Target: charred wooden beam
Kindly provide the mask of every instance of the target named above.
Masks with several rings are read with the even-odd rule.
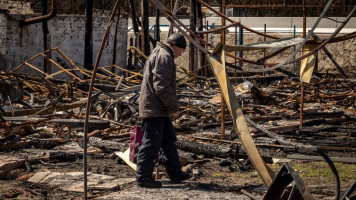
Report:
[[[135,7],[134,0],[129,0],[130,5],[131,9],[130,8],[131,12],[131,16],[133,28],[135,33],[138,33],[139,31],[138,27],[138,23],[136,13]]]
[[[12,144],[4,145],[0,145],[0,151],[9,151],[26,148],[30,148],[31,146],[31,142],[29,141],[25,141],[23,142],[19,142]]]
[[[196,30],[196,3],[197,5],[196,0],[190,0],[190,28],[194,33]],[[196,69],[195,56],[195,47],[190,41],[189,48],[189,68],[191,71],[195,71]],[[194,35],[192,34],[189,35],[194,39]]]
[[[58,145],[59,144],[58,141],[45,140],[37,139],[32,139],[31,141],[31,145],[35,147],[35,148],[46,149],[52,149]]]
[[[49,36],[49,32],[47,20],[44,20],[42,23],[43,41],[43,51],[45,51],[49,48],[51,48],[52,47],[48,46],[47,40],[47,36]],[[42,14],[43,16],[47,15],[47,11],[48,7],[47,4],[47,0],[41,0],[42,6]],[[50,66],[51,64],[48,62],[47,62],[46,58],[43,58],[44,66],[44,71],[47,73],[51,73]]]
[[[32,18],[28,19],[20,20],[20,24],[19,22],[20,27],[26,26],[32,24],[49,20],[56,16],[57,12],[56,5],[56,0],[52,0],[52,7],[50,13],[49,13],[45,15]]]
[[[155,24],[156,30],[156,36],[155,40],[156,39],[154,47],[155,45],[156,47],[156,42],[160,42],[160,11],[157,7],[156,12],[156,26]]]
[[[84,62],[84,66],[85,68],[90,70],[93,69],[93,42],[92,37],[93,29],[92,25],[93,15],[93,0],[86,0],[86,14],[85,33],[85,45]]]
[[[197,3],[196,11],[197,13],[197,26],[198,31],[203,31],[203,19],[202,8],[200,3]],[[205,55],[202,51],[198,50],[198,57],[200,61],[199,62],[200,66],[197,67],[201,68],[206,65],[206,60]],[[201,76],[204,76],[205,74],[206,73],[202,70],[200,70],[198,74]],[[204,38],[204,34],[197,34],[202,38]],[[205,44],[201,43],[202,46],[205,46],[203,45]],[[204,70],[206,70],[205,68]],[[208,27],[207,28],[208,30]]]
[[[113,53],[112,55],[113,59],[112,63],[113,65],[116,64],[117,50],[117,37],[119,25],[120,17],[120,9],[118,9],[118,15],[116,23],[115,31],[114,40],[113,49]],[[112,73],[115,73],[115,67],[112,67],[111,70]]]
[[[49,159],[53,161],[68,162],[72,162],[78,159],[82,159],[83,155],[84,154],[77,153],[73,153],[63,152],[57,151],[59,152],[50,152],[49,157]]]
[[[177,148],[184,151],[191,152],[197,154],[203,154],[207,156],[208,157],[216,157],[225,158],[233,155],[233,153],[232,149],[216,145],[205,144],[196,142],[194,142],[184,139],[179,139],[177,142]]]
[[[150,46],[149,41],[150,43],[149,30],[149,19],[148,15],[149,9],[149,0],[142,0],[142,27],[143,37],[142,35],[143,43],[143,51],[146,56],[149,56],[150,52]]]
[[[82,119],[53,119],[49,122],[55,123],[61,126],[65,125],[69,127],[70,128],[83,129],[84,125],[84,120]],[[109,128],[110,124],[110,122],[105,120],[89,120],[88,122],[89,124],[88,131],[91,132],[95,130],[101,130]]]
[[[105,151],[111,152],[114,151],[119,151],[124,152],[128,147],[128,145],[126,144],[113,141],[103,140],[100,138],[95,137],[91,137],[87,140],[89,140],[89,144],[92,146],[97,147],[104,150]],[[79,144],[81,145],[81,141]]]
[[[129,70],[133,70],[134,68],[132,67],[133,55],[132,51],[129,51],[128,62],[128,64],[127,69]],[[129,40],[130,47],[132,47],[134,45],[132,36]],[[126,74],[125,78],[127,76],[127,72]]]

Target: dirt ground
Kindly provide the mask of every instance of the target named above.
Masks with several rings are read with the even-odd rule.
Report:
[[[164,172],[164,168],[160,167],[160,180],[163,184],[163,188],[159,189],[147,189],[137,188],[134,182],[123,186],[119,189],[107,191],[91,190],[88,194],[91,199],[250,199],[241,192],[244,190],[256,197],[260,197],[266,193],[267,187],[263,184],[262,180],[253,168],[250,163],[244,163],[247,167],[245,171],[241,171],[235,164],[226,164],[232,159],[210,158],[206,158],[202,155],[196,155],[195,159],[189,159],[182,168],[193,175],[193,179],[180,184],[174,184],[170,183]],[[68,192],[48,185],[29,183],[27,180],[37,172],[43,171],[60,172],[69,172],[82,171],[83,167],[83,159],[78,159],[71,162],[45,162],[34,164],[32,166],[33,171],[29,172],[24,167],[16,170],[16,178],[9,180],[0,180],[1,187],[0,189],[1,199],[51,199],[55,200],[64,199],[82,199],[83,193],[77,192]],[[288,162],[300,175],[310,189],[315,199],[332,199],[335,192],[335,187],[331,171],[325,166],[325,162],[288,160]],[[120,159],[111,153],[98,153],[88,157],[88,172],[106,175],[110,175],[120,178],[134,178],[135,172]],[[356,164],[347,164],[343,163],[337,166],[340,171],[342,191],[346,190],[356,179],[356,174],[351,172],[356,170]],[[50,151],[60,151],[67,148],[58,146],[51,150],[35,149],[27,149],[9,152],[1,152],[0,155],[22,157],[26,155],[31,156],[49,154]],[[274,158],[284,158],[289,153],[278,149],[272,149],[267,148],[259,150],[262,156],[271,156]],[[333,156],[356,157],[355,153],[335,152],[330,152],[329,155]],[[276,174],[283,164],[283,161],[273,164],[268,164]],[[17,195],[9,198],[9,194],[14,188],[19,191]],[[70,144],[71,147],[79,150],[81,148],[75,144]],[[341,166],[347,166],[346,170],[348,175],[344,175],[344,170]],[[315,174],[306,173],[308,170],[315,170]],[[317,168],[326,168],[326,171],[318,171]],[[326,177],[323,173],[329,174]],[[306,166],[312,167],[309,169]]]

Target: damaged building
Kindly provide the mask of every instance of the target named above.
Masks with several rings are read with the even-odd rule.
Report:
[[[356,2],[345,0],[316,1],[312,0],[260,0],[256,1],[176,0],[75,1],[65,0],[0,0],[0,185],[0,199],[266,199],[356,199],[356,18]],[[157,162],[153,175],[154,179],[162,182],[164,187],[157,189],[139,188],[135,183],[136,161],[133,157],[140,142],[136,141],[142,121],[139,117],[139,101],[144,64],[159,41],[166,44],[168,36],[175,32],[183,34],[188,44],[182,56],[176,59],[177,94],[180,116],[172,120],[177,136],[176,146],[178,150],[183,171],[191,175],[191,179],[181,183],[171,183],[163,163]]]

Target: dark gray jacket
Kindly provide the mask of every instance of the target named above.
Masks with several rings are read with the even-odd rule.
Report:
[[[140,97],[139,102],[139,117],[145,119],[143,118],[160,117],[170,117],[171,114],[176,112],[180,109],[178,103],[176,96],[176,67],[174,61],[174,53],[172,49],[168,46],[164,44],[158,42],[156,47],[146,61],[144,68],[143,79],[141,87]]]

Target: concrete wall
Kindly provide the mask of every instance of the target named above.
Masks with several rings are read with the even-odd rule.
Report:
[[[0,12],[0,70],[4,71],[8,71],[12,69],[43,50],[42,23],[34,24],[20,28],[19,25],[19,19],[28,18],[32,16],[12,15]],[[51,38],[51,47],[61,47],[64,53],[76,63],[82,66],[84,61],[84,46],[85,24],[85,16],[58,16],[48,21],[48,25]],[[127,33],[127,18],[120,18],[119,23],[117,36],[116,65],[126,67]],[[93,65],[95,62],[96,56],[102,40],[105,29],[107,25],[108,18],[100,17],[94,17],[93,22]],[[111,28],[107,42],[101,58],[100,66],[103,66],[112,64],[113,58],[114,37],[115,33],[116,23],[114,23]],[[36,59],[31,62],[35,67],[43,68],[43,59]],[[55,54],[52,59],[56,60]]]

